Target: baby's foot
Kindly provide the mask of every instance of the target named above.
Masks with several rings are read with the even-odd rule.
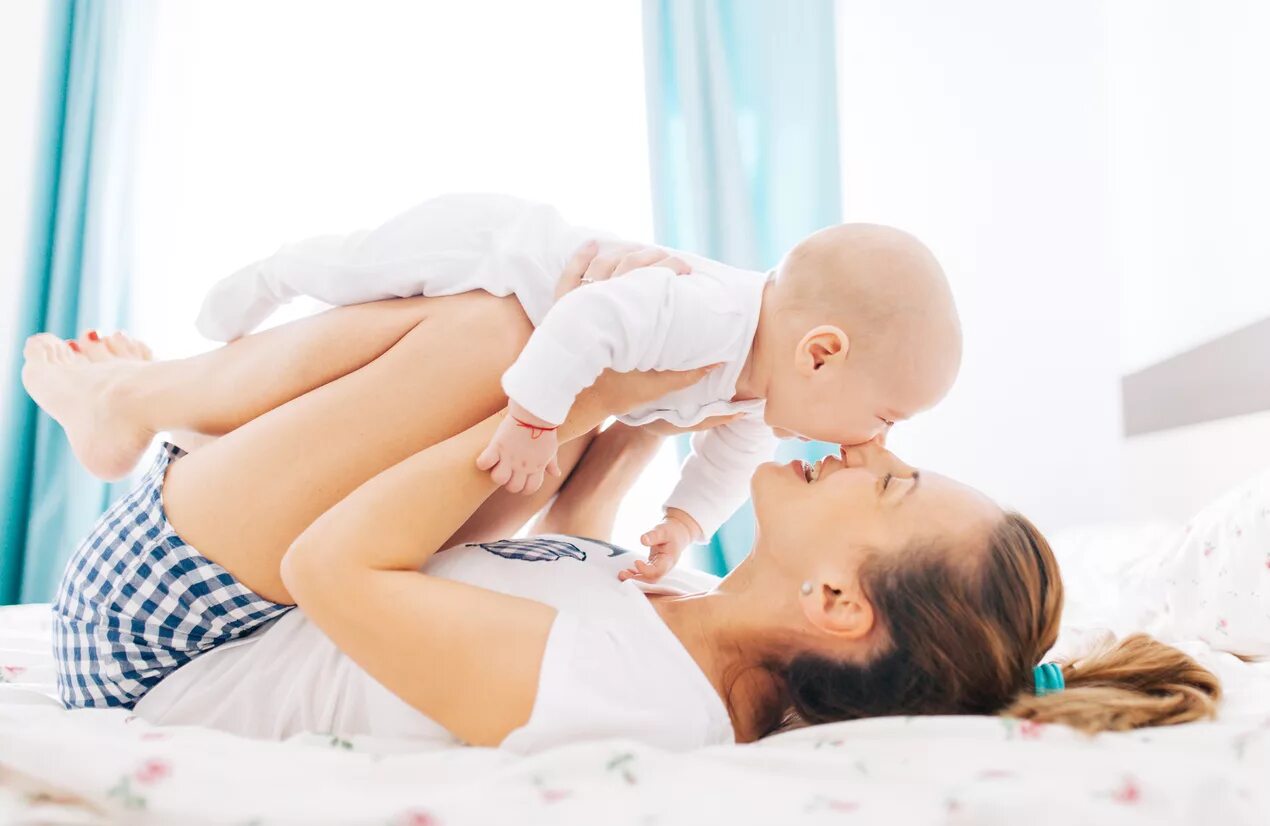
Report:
[[[38,405],[62,426],[78,460],[93,475],[105,480],[114,480],[124,477],[134,468],[153,438],[153,433],[127,415],[124,404],[127,381],[152,356],[148,347],[120,332],[104,337],[91,332],[75,341],[66,341],[50,334],[38,334],[30,337],[25,344],[22,380],[25,388]]]

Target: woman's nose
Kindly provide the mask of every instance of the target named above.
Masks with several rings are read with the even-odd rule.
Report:
[[[866,466],[880,461],[888,455],[883,438],[876,435],[873,439],[854,445],[841,445],[840,456],[845,466],[850,467]]]
[[[865,441],[854,444],[841,446],[841,452],[844,457],[847,451],[856,450],[873,453],[885,451],[885,431],[883,433],[876,435]]]

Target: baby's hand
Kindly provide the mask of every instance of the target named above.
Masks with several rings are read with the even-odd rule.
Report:
[[[544,480],[544,471],[558,477],[560,473],[556,457],[558,444],[555,426],[533,416],[513,402],[508,404],[508,412],[498,427],[489,444],[477,459],[477,469],[490,471],[492,481],[512,493],[533,494],[539,490]]]
[[[619,572],[619,581],[634,578],[647,582],[656,582],[674,568],[684,550],[698,531],[695,521],[685,513],[676,509],[668,509],[666,517],[655,527],[641,537],[641,543],[650,548],[648,561],[636,560],[633,567]]]

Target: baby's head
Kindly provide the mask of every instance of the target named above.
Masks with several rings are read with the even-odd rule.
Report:
[[[938,403],[953,385],[961,361],[961,330],[948,282],[931,252],[914,237],[891,227],[867,224],[847,224],[819,231],[798,244],[783,260],[765,299],[761,335],[769,372],[765,421],[783,436],[793,435],[845,445],[862,443],[885,431],[891,422],[906,419]]]

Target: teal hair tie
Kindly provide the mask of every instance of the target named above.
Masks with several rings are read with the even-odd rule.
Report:
[[[1035,696],[1043,696],[1061,691],[1065,688],[1065,681],[1059,664],[1050,662],[1036,666],[1033,670]]]

